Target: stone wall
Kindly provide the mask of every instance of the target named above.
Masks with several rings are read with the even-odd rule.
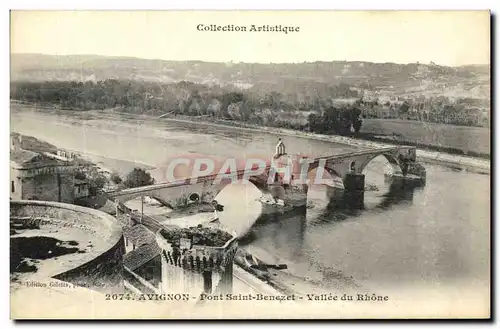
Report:
[[[123,256],[125,252],[123,236],[115,245],[100,255],[86,263],[75,268],[57,275],[53,276],[53,278],[68,282],[101,292],[124,293],[123,280]]]
[[[32,177],[21,178],[22,186],[22,199],[27,200],[37,200],[52,201],[68,203],[73,203],[74,187],[72,174],[43,174]]]
[[[176,253],[171,244],[157,234],[157,240],[162,250],[161,259],[162,257],[162,292],[189,293],[194,294],[219,292],[226,293],[231,293],[233,283],[232,270],[235,254],[238,247],[238,242],[235,236],[226,242],[223,247],[213,247],[193,245],[190,250],[184,250],[182,254]]]
[[[21,180],[18,176],[18,171],[12,168],[10,168],[10,180],[9,184],[10,184],[9,188],[10,192],[10,196],[12,200],[21,200],[22,198],[22,187]]]
[[[83,230],[93,235],[100,243],[105,242],[103,247],[97,248],[86,254],[81,254],[79,261],[75,261],[72,268],[62,267],[58,274],[58,269],[54,269],[54,278],[72,283],[101,292],[123,292],[123,257],[125,249],[121,226],[118,221],[112,216],[97,210],[64,203],[41,201],[22,201],[10,201],[10,216],[23,217],[41,217],[55,225],[62,225],[66,228],[73,227],[77,230]]]

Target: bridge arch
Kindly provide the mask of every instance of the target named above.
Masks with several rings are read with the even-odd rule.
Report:
[[[309,165],[309,177],[311,171],[321,166],[333,177],[339,177],[343,183],[349,173],[363,174],[368,164],[376,158],[381,156],[386,159],[393,172],[397,174],[406,173],[408,169],[408,160],[413,161],[416,159],[415,148],[405,147],[389,147],[387,148],[371,150],[364,150],[336,156],[319,158]]]
[[[342,185],[343,187],[344,177],[341,170],[340,169],[328,162],[325,163],[324,169],[331,177],[332,180]],[[317,172],[313,175],[313,171],[318,170],[319,166],[319,163],[320,162],[316,161],[310,165],[308,169],[307,179],[309,180],[309,186],[314,185],[316,184]],[[322,177],[319,178],[327,179],[328,178]]]
[[[391,153],[383,153],[381,154],[375,154],[370,156],[365,159],[362,159],[360,162],[359,169],[358,173],[364,173],[368,165],[375,159],[381,157],[385,158],[390,166],[394,174],[402,174],[405,170],[404,166],[402,164],[402,160],[398,159],[398,157]]]
[[[138,198],[147,196],[156,200],[165,206],[175,209],[184,205],[197,202],[202,203],[211,203],[221,191],[227,186],[236,182],[241,182],[245,178],[243,174],[239,174],[235,177],[231,178],[227,177],[217,182],[216,177],[205,179],[201,179],[194,182],[187,180],[177,183],[163,183],[135,188],[127,189],[115,192],[108,193],[109,196],[118,200],[123,203]],[[263,192],[267,191],[267,182],[268,176],[265,174],[255,176],[251,176],[246,179],[249,183],[255,186],[259,191]]]
[[[242,179],[244,178],[239,176],[237,180],[227,179],[222,181],[218,184],[215,183],[215,181],[207,182],[207,187],[204,192],[203,201],[209,201],[215,199],[219,193],[221,193],[226,187],[235,183],[241,183],[245,184],[249,183],[251,184],[264,194],[264,193],[268,191],[268,175],[259,175],[257,176],[251,176],[247,179]]]

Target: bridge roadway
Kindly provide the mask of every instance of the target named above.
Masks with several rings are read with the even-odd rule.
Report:
[[[393,155],[399,152],[406,153],[410,150],[416,150],[416,147],[410,146],[396,146],[392,147],[384,147],[373,149],[368,149],[344,153],[317,157],[313,158],[312,164],[317,163],[323,160],[327,163],[334,163],[347,162],[351,159],[367,158],[369,160],[364,160],[361,170],[362,171],[368,162],[380,155],[385,155],[390,163],[396,163],[397,161]],[[222,168],[216,168],[219,170],[214,170],[215,174],[181,179],[174,181],[139,187],[126,189],[120,191],[107,193],[114,198],[119,198],[120,196],[146,193],[152,191],[189,185],[194,179],[198,183],[203,183],[212,181],[217,177],[218,171]],[[246,173],[251,178],[253,171],[241,166],[235,171],[238,179],[244,178]],[[266,163],[266,170],[270,169],[270,164]]]

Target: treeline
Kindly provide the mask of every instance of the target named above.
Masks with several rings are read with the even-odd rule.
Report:
[[[466,126],[471,126],[488,127],[490,123],[489,115],[483,111],[490,106],[487,101],[480,99],[464,98],[453,101],[443,96],[420,100],[404,99],[404,101],[387,101],[383,104],[377,100],[366,102],[363,101],[361,105],[363,109],[362,117],[371,118],[396,119],[448,124]]]
[[[219,119],[229,119],[263,125],[327,133],[348,134],[355,130],[359,130],[361,126],[359,103],[334,106],[334,99],[344,97],[357,97],[357,91],[351,90],[348,85],[342,84],[309,90],[289,96],[274,91],[249,89],[244,91],[230,87],[209,86],[185,81],[169,84],[161,84],[149,82],[124,81],[110,79],[96,82],[57,81],[49,82],[16,82],[11,84],[11,99],[32,103],[55,106],[60,109],[100,110],[112,108],[127,112],[150,114],[154,115],[171,114],[210,116]]]

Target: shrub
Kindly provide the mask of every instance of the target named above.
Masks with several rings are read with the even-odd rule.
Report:
[[[111,174],[110,178],[113,183],[118,184],[122,183],[122,179],[117,172]]]
[[[127,176],[124,182],[124,185],[129,188],[131,188],[150,185],[154,184],[154,180],[148,172],[141,168],[134,168]]]
[[[85,173],[82,171],[79,170],[75,172],[74,178],[80,180],[85,180],[87,178]]]

